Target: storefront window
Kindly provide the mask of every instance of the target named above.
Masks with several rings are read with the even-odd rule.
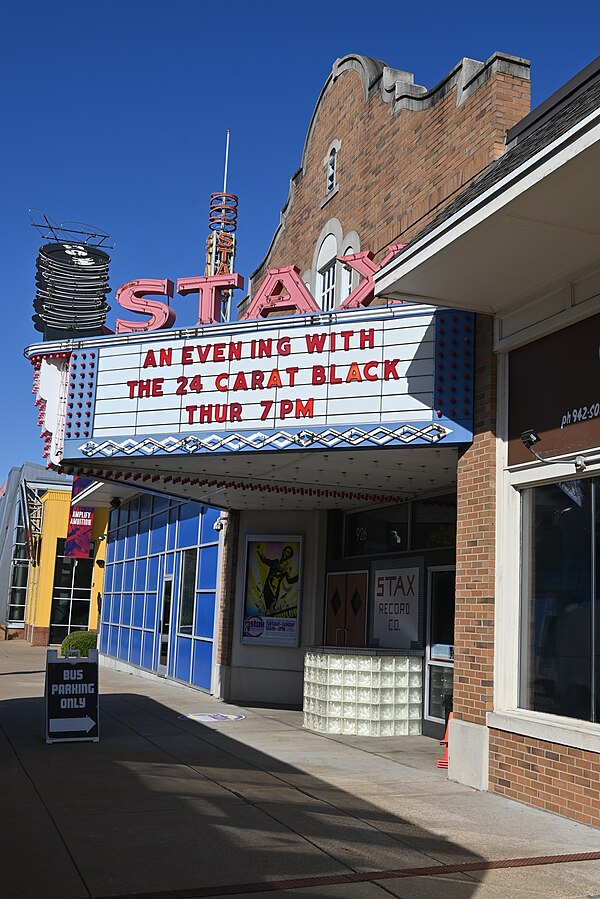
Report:
[[[65,539],[58,539],[53,588],[49,640],[51,644],[61,643],[68,634],[75,630],[86,630],[89,623],[90,606],[93,574],[93,562],[94,544],[92,543],[89,559],[68,558],[64,556],[65,548]]]
[[[598,586],[600,575],[600,527],[598,513],[600,502],[600,478],[575,480],[528,489],[523,492],[522,638],[520,683],[520,707],[527,709],[590,721],[600,720],[600,598]]]
[[[345,556],[359,556],[407,551],[408,547],[409,505],[405,504],[383,508],[376,508],[346,515],[345,521]]]
[[[436,549],[455,546],[456,541],[456,494],[452,494],[419,500],[413,502],[411,536],[411,550]]]
[[[8,611],[8,623],[23,623],[25,618],[27,590],[30,566],[24,532],[22,510],[19,504],[13,536],[12,567]]]
[[[445,495],[416,500],[392,506],[376,508],[346,515],[344,537],[344,556],[356,556],[375,555],[419,550],[453,548],[456,542],[456,494]]]
[[[183,553],[181,592],[181,596],[179,608],[179,617],[178,632],[184,634],[191,634],[193,625],[196,585],[197,549],[187,549]]]

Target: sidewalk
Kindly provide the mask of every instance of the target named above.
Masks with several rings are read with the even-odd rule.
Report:
[[[254,899],[280,893],[283,899],[385,899],[392,897],[464,899],[472,897],[600,897],[600,831],[499,797],[450,783],[434,764],[441,747],[425,737],[393,738],[324,737],[303,729],[300,712],[227,706],[189,688],[100,668],[100,743],[45,744],[41,739],[45,650],[13,641],[0,643],[0,767],[3,777],[0,810],[0,836],[3,862],[0,883],[1,899],[82,899],[86,897],[135,897],[141,899],[196,899],[242,895]],[[204,713],[242,713],[244,720],[202,723],[179,716]],[[596,860],[539,860],[578,853],[596,853]],[[529,859],[518,868],[514,859]]]

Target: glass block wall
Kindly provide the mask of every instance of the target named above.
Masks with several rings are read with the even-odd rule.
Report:
[[[154,672],[160,673],[210,691],[211,679],[218,559],[218,533],[213,528],[220,511],[199,504],[141,493],[110,514],[99,646],[106,655]],[[162,606],[165,580],[172,580],[167,652],[161,653]],[[181,607],[183,558],[186,550],[185,615]],[[190,549],[194,549],[195,571],[192,582],[192,610],[190,615]]]
[[[376,736],[420,735],[422,731],[422,696],[423,662],[420,656],[345,655],[309,650],[305,655],[304,694],[304,726],[318,732]]]

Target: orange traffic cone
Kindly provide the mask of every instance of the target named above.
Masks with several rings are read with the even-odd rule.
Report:
[[[444,739],[440,741],[440,745],[445,746],[444,755],[436,761],[436,766],[441,769],[448,769],[448,754],[449,732],[449,724],[453,717],[453,712],[449,712],[448,720],[445,732]]]

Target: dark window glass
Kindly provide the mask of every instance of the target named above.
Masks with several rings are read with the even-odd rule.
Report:
[[[26,544],[18,543],[14,547],[13,554],[13,558],[20,560],[25,560],[28,558],[27,549],[25,545]]]
[[[598,546],[596,505],[600,494],[600,479],[582,479],[524,490],[523,501],[522,632],[520,705],[528,709],[591,721],[597,720],[598,708],[594,693],[594,656],[597,651],[594,624],[598,616],[598,592],[593,582],[595,574],[591,555]]]
[[[411,543],[411,550],[434,549],[454,546],[456,542],[456,494],[452,494],[423,500],[417,500],[413,503],[412,512]]]
[[[74,576],[74,587],[81,589],[91,589],[93,572],[93,561],[89,559],[78,559],[75,567]]]
[[[49,644],[60,644],[68,634],[70,629],[66,626],[51,625],[50,629],[49,638]]]
[[[72,602],[71,615],[71,626],[78,626],[87,627],[89,621],[90,605],[90,601],[76,601],[78,600]]]
[[[440,720],[444,720],[445,716],[444,698],[453,693],[453,681],[454,671],[452,667],[448,666],[440,666],[430,665],[429,686],[429,715]]]
[[[197,549],[191,549],[183,552],[180,599],[179,608],[179,618],[178,629],[180,633],[187,634],[192,633],[194,611],[197,561]]]
[[[13,567],[11,582],[11,586],[26,588],[28,581],[29,565],[26,563],[21,563],[17,562]]]
[[[350,514],[345,517],[345,556],[356,556],[400,552],[408,550],[409,503],[400,505],[375,509]]]
[[[71,559],[60,556],[56,558],[54,578],[54,588],[71,588],[73,576],[73,560]]]
[[[57,555],[55,566],[51,611],[51,627],[50,642],[60,642],[71,630],[86,629],[89,623],[91,588],[93,575],[93,545],[90,551],[90,559],[72,559],[64,557],[65,541],[60,538],[57,542]],[[59,638],[62,627],[64,631],[63,637]]]
[[[11,604],[9,607],[9,620],[12,621],[19,622],[24,621],[25,613],[25,605],[15,605]]]
[[[70,607],[71,603],[69,598],[63,598],[53,597],[51,613],[51,624],[63,624],[68,626],[69,621]]]
[[[432,572],[430,607],[431,622],[430,627],[430,637],[431,657],[447,660],[452,660],[454,656],[454,629],[455,607],[455,570],[445,571],[441,570]]]

